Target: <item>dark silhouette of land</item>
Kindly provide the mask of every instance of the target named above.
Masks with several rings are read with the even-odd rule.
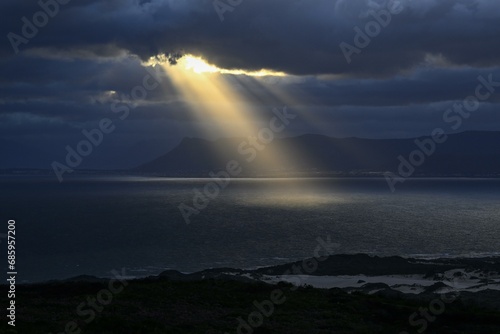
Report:
[[[500,291],[487,288],[479,292],[462,292],[444,297],[436,291],[450,285],[450,281],[438,275],[455,267],[464,269],[461,275],[454,274],[452,278],[461,280],[464,273],[471,273],[479,283],[484,282],[483,274],[494,274],[497,282],[500,263],[499,258],[415,260],[397,257],[381,258],[359,254],[331,256],[320,264],[314,275],[354,274],[379,275],[383,274],[400,275],[422,274],[442,281],[427,288],[420,294],[402,293],[384,284],[362,284],[358,289],[319,289],[306,285],[298,286],[283,282],[269,284],[259,280],[259,275],[280,275],[300,262],[248,271],[226,268],[206,270],[200,273],[184,274],[170,270],[156,276],[135,280],[121,280],[113,286],[109,280],[86,276],[60,281],[29,285],[19,285],[16,294],[17,315],[16,328],[20,334],[65,333],[65,328],[74,333],[114,334],[157,333],[337,333],[414,333],[425,328],[428,333],[500,333]],[[9,328],[6,321],[0,324],[0,333],[7,333]],[[432,313],[424,315],[418,313],[422,308]],[[1,294],[0,302],[5,302],[7,294]]]
[[[349,138],[340,139],[319,135],[306,135],[290,138],[276,139],[263,149],[275,153],[275,160],[280,162],[280,166],[268,169],[260,151],[252,162],[245,161],[248,156],[237,151],[242,142],[248,142],[247,138],[231,138],[212,141],[194,138],[185,139],[174,149],[162,156],[137,168],[136,172],[157,174],[167,176],[207,176],[209,172],[224,170],[228,161],[237,160],[243,168],[241,176],[259,176],[288,174],[323,175],[380,175],[389,171],[397,174],[401,163],[400,156],[409,162],[412,152],[423,152],[415,154],[425,157],[423,163],[415,168],[414,176],[475,176],[496,177],[500,176],[500,132],[463,132],[463,133],[447,135],[445,142],[432,144],[430,136],[410,139],[371,139]],[[249,149],[250,145],[245,143],[243,150]]]

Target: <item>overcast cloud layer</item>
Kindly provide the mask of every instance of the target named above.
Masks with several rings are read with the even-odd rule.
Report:
[[[126,120],[121,121],[110,111],[112,103],[124,100],[134,86],[140,85],[147,72],[143,62],[153,56],[173,52],[181,52],[199,55],[221,68],[255,70],[264,68],[289,73],[291,77],[263,82],[252,78],[228,76],[228,80],[253,102],[255,113],[264,116],[281,101],[272,100],[265,88],[270,85],[308,97],[299,104],[287,106],[305,119],[321,119],[321,123],[295,122],[288,135],[315,132],[336,136],[353,136],[379,138],[427,135],[443,123],[442,116],[448,107],[474,93],[480,75],[500,81],[500,2],[493,0],[402,0],[398,2],[380,0],[243,0],[230,11],[225,11],[222,22],[213,1],[157,0],[75,0],[59,5],[59,10],[35,36],[13,46],[11,33],[23,36],[23,16],[32,22],[34,14],[42,9],[36,1],[3,0],[0,5],[0,131],[0,149],[6,156],[0,167],[48,167],[51,160],[64,158],[66,145],[73,145],[81,139],[81,130],[93,128],[103,116],[115,119],[116,129],[82,167],[115,168],[137,165],[170,149],[186,136],[202,136],[205,130],[216,129],[217,119],[194,119],[166,76],[160,88],[149,92],[147,99],[139,102]],[[459,130],[500,130],[499,93],[482,103],[480,108]],[[383,13],[397,5],[398,11],[365,48],[355,44],[356,26],[364,31],[367,24],[374,21],[374,13]],[[340,48],[340,43],[347,43],[361,52],[351,54],[350,64]]]

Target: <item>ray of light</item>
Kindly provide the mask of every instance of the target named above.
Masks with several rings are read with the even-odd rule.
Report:
[[[270,84],[265,82],[261,82],[258,78],[255,78],[256,83],[263,86],[264,89],[269,91],[275,98],[289,105],[296,106],[297,109],[306,107],[314,104],[313,99],[298,88],[298,85],[293,84],[284,84],[287,88],[286,90],[281,87],[283,86],[279,84]],[[301,112],[301,118],[310,125],[319,128],[326,124],[314,113],[312,112]]]
[[[180,58],[176,66],[164,65],[165,70],[186,103],[198,118],[212,120],[208,126],[212,128],[214,121],[221,137],[238,137],[242,138],[255,137],[261,129],[258,125],[259,120],[250,106],[250,101],[234,87],[229,84],[227,78],[227,74],[255,77],[265,75],[269,76],[273,72],[264,70],[257,72],[248,72],[241,70],[224,70],[206,63],[202,59],[190,56]],[[286,151],[275,152],[272,143],[258,152],[258,159],[263,169],[277,171],[283,165]],[[227,156],[227,152],[217,152],[221,156]],[[234,147],[235,153],[238,147]],[[278,73],[275,75],[283,75]]]

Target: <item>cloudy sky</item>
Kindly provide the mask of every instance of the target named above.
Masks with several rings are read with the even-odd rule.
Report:
[[[320,133],[336,137],[395,138],[428,135],[437,127],[458,132],[470,130],[500,130],[499,104],[500,76],[500,2],[496,0],[208,0],[46,0],[38,1],[3,0],[0,4],[0,32],[3,37],[0,46],[0,167],[34,167],[49,168],[53,160],[64,161],[67,145],[74,147],[84,138],[82,132],[98,128],[103,119],[111,119],[113,130],[103,136],[102,142],[81,166],[95,168],[125,168],[135,166],[166,152],[186,137],[214,138],[231,135],[231,122],[245,120],[258,129],[272,114],[272,108],[286,106],[298,116],[283,134],[289,136],[307,133]],[[207,110],[213,110],[217,102],[201,96],[190,98],[192,91],[171,76],[168,66],[181,67],[185,64],[169,65],[164,55],[180,55],[203,58],[217,74],[192,73],[194,79],[202,86],[209,82],[233,103],[235,112],[253,113],[234,120]],[[493,82],[490,87],[499,90],[480,103],[479,108],[456,129],[446,127],[443,116],[448,108],[475,94],[480,76]],[[218,77],[217,83],[195,78],[196,74]]]

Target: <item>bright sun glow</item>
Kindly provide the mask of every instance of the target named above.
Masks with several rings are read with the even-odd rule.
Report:
[[[179,61],[179,65],[184,66],[187,70],[191,70],[198,74],[205,73],[210,73],[221,72],[219,71],[221,70],[214,66],[209,64],[201,58],[192,56],[185,56]]]
[[[177,60],[173,66],[166,55],[152,57],[145,65],[150,66],[160,65],[180,96],[180,101],[189,107],[192,114],[198,121],[202,129],[219,137],[227,137],[256,138],[262,129],[269,126],[270,119],[275,116],[270,113],[268,119],[263,119],[253,106],[252,95],[246,93],[245,88],[252,84],[262,89],[266,88],[257,77],[284,77],[288,74],[268,70],[252,71],[237,69],[223,69],[209,63],[202,58],[191,55],[185,55]],[[288,161],[290,150],[283,150],[267,145],[265,150],[258,148],[259,163],[267,170],[275,171],[281,170],[283,161]],[[280,100],[280,105],[288,105],[291,101]],[[244,78],[231,78],[230,75],[239,76],[247,76]],[[224,156],[228,152],[213,152]],[[279,97],[275,92],[269,91],[269,94]],[[240,86],[235,84],[236,81],[241,82]]]
[[[241,69],[227,69],[221,68],[209,63],[205,60],[203,58],[187,54],[178,59],[176,65],[169,65],[168,58],[164,55],[159,55],[151,58],[143,64],[146,66],[153,66],[157,65],[179,67],[197,74],[208,74],[213,73],[237,75],[243,75],[255,77],[267,77],[265,76],[284,77],[288,75],[285,73],[266,69],[262,69],[258,71],[249,71]]]
[[[186,55],[180,59],[179,58],[178,64],[188,70],[190,70],[198,74],[207,73],[216,73],[238,75],[244,75],[257,77],[270,76],[285,76],[286,74],[282,72],[277,72],[269,70],[262,69],[258,71],[247,71],[239,69],[226,69],[218,68],[217,66],[210,64],[203,59],[202,58],[190,55]]]

